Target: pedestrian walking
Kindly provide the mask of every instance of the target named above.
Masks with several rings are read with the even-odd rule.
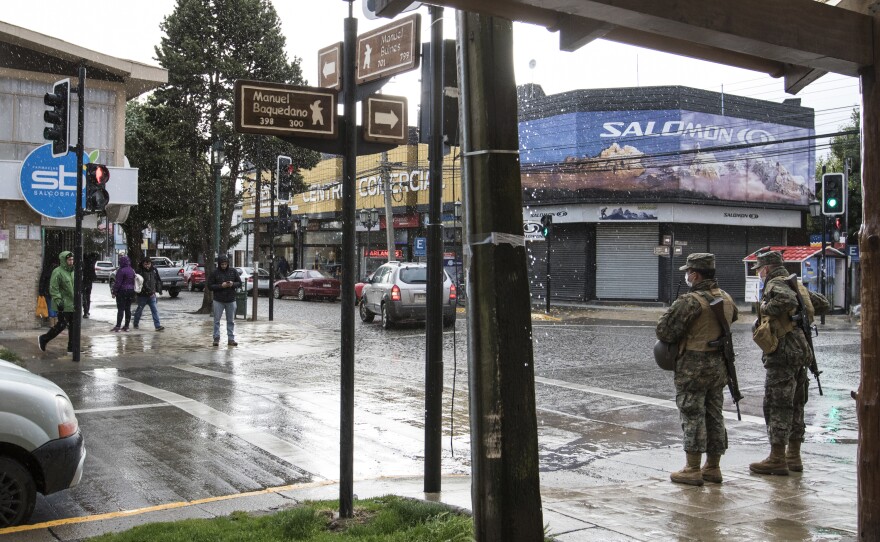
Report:
[[[92,287],[93,283],[96,279],[95,264],[99,259],[99,255],[93,252],[88,254],[84,257],[82,279],[82,300],[83,318],[88,319],[90,316],[90,310]]]
[[[49,294],[57,311],[57,321],[48,332],[38,337],[38,345],[40,350],[45,352],[48,343],[64,330],[73,322],[74,310],[74,255],[68,251],[62,251],[59,255],[59,266],[52,271],[49,283]],[[67,353],[72,353],[72,336],[68,333]]]
[[[229,266],[228,256],[222,255],[217,258],[217,266],[207,281],[207,287],[213,292],[213,314],[214,318],[213,341],[213,346],[218,346],[220,338],[220,318],[224,311],[226,318],[227,340],[230,347],[239,345],[234,339],[234,317],[236,310],[236,290],[241,287],[241,280],[236,270]]]
[[[278,261],[277,270],[280,277],[285,278],[288,276],[290,269],[289,264],[283,254]]]
[[[687,256],[686,264],[679,269],[685,271],[685,280],[690,290],[675,301],[659,320],[656,330],[657,339],[669,343],[677,343],[679,354],[676,361],[674,381],[676,392],[676,399],[684,435],[684,448],[686,455],[686,465],[682,470],[672,473],[670,477],[673,482],[698,486],[705,482],[722,483],[720,459],[729,445],[723,415],[723,391],[728,379],[728,373],[720,347],[709,345],[724,334],[718,319],[710,308],[710,303],[719,298],[723,299],[724,315],[729,324],[737,320],[738,311],[731,296],[719,288],[715,278],[715,256],[710,253],[694,253]],[[706,453],[706,463],[701,466],[702,453]]]
[[[129,325],[131,318],[131,304],[134,296],[135,276],[135,271],[131,268],[129,259],[126,255],[119,258],[119,267],[116,272],[113,286],[111,290],[112,297],[115,298],[117,306],[117,317],[115,327],[110,330],[116,332],[122,331],[125,332],[129,331]]]
[[[807,372],[814,355],[803,332],[793,321],[799,305],[796,292],[785,280],[790,274],[784,266],[781,251],[768,251],[757,254],[757,261],[753,266],[762,282],[762,294],[755,331],[756,342],[763,350],[762,360],[765,370],[765,390],[763,402],[764,415],[771,452],[765,460],[749,464],[750,471],[759,474],[789,475],[789,471],[802,472],[803,464],[800,452],[805,432],[804,407],[808,399],[809,376]],[[812,323],[813,315],[826,313],[830,307],[826,298],[820,294],[809,291],[798,281],[798,291],[801,295],[808,320]],[[764,326],[772,337],[770,343],[759,339],[758,329]]]
[[[49,327],[53,327],[57,322],[57,308],[54,306],[50,292],[50,283],[52,272],[60,265],[56,257],[46,257],[40,277],[38,285],[38,294],[43,297],[46,303]]]
[[[145,306],[149,304],[154,326],[156,331],[161,331],[165,329],[160,323],[160,319],[157,304],[157,298],[162,292],[162,283],[158,270],[154,268],[151,258],[143,258],[139,264],[139,268],[136,274],[140,275],[143,280],[140,292],[136,292],[137,300],[137,307],[135,310],[133,318],[133,328],[138,329],[142,313]]]

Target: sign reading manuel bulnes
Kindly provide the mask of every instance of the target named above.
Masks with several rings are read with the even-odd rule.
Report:
[[[289,85],[262,81],[237,80],[234,88],[235,128],[236,132],[269,135],[320,138],[336,138],[338,132],[336,118],[336,93],[327,89]]]

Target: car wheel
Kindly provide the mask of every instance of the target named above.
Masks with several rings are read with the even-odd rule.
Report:
[[[381,320],[383,329],[393,329],[394,325],[388,314],[387,304],[383,303],[381,307]]]
[[[170,290],[169,292],[169,296],[172,298],[177,298],[179,294],[180,290]]]
[[[306,298],[304,288],[300,287],[297,292],[297,299],[303,302]]]
[[[0,528],[17,525],[27,522],[35,508],[36,490],[35,483],[30,473],[16,460],[6,457],[0,457]]]
[[[273,291],[273,295],[274,299],[281,299],[282,297],[280,287],[276,286]]]
[[[376,315],[370,311],[366,306],[366,304],[362,302],[359,308],[359,314],[362,321],[366,323],[372,323]]]

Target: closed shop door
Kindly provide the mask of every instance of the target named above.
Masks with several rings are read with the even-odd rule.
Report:
[[[653,248],[658,245],[659,233],[659,224],[598,224],[596,228],[596,299],[627,299],[654,300],[658,299],[658,290],[659,274],[658,257],[653,254]]]
[[[708,251],[714,253],[716,257],[716,278],[720,287],[727,292],[737,301],[744,301],[745,295],[745,265],[742,261],[747,255],[764,246],[783,244],[784,230],[779,228],[710,226],[709,233]]]
[[[555,225],[550,240],[550,252],[551,300],[585,301],[587,288],[587,263],[589,258],[587,232],[586,224],[567,224],[565,225]],[[545,241],[528,243],[530,288],[533,299],[546,299],[546,282],[547,270],[546,263],[547,245]]]

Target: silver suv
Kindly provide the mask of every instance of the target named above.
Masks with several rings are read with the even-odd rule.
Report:
[[[373,321],[376,314],[380,315],[383,328],[389,329],[397,323],[426,321],[427,281],[427,265],[423,263],[391,261],[379,267],[363,287],[359,312],[362,321],[368,323]],[[456,316],[456,288],[449,276],[443,271],[443,326],[448,327],[454,324]]]
[[[72,404],[66,393],[54,383],[23,368],[0,359],[0,529],[27,522],[34,510],[37,492],[47,495],[77,485],[82,476],[86,452]]]

